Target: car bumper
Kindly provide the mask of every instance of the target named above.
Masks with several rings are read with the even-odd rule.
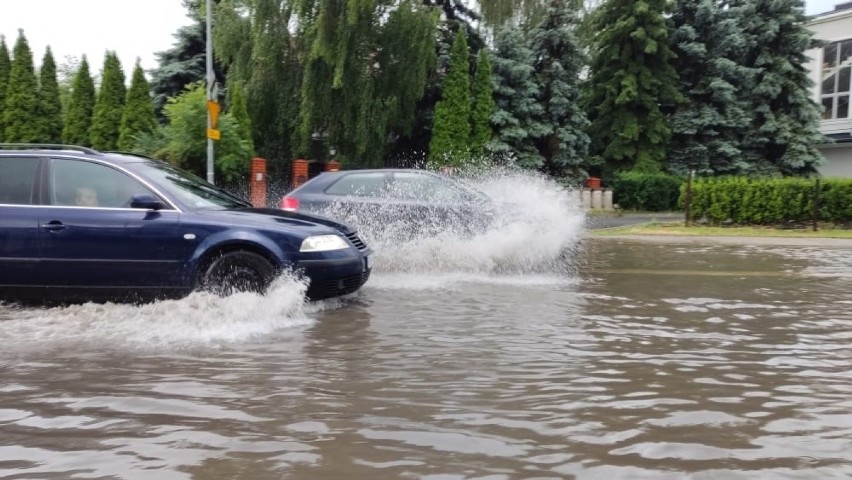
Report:
[[[310,259],[300,260],[296,262],[297,267],[310,281],[307,292],[308,299],[318,300],[352,293],[360,289],[369,278],[371,270],[371,260],[367,254],[353,257],[329,259]]]

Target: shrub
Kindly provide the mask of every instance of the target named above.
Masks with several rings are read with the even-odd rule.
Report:
[[[680,185],[684,182],[681,177],[660,173],[649,173],[628,172],[617,174],[612,184],[614,201],[624,209],[631,210],[656,211],[664,211],[676,209],[679,196]]]
[[[696,180],[692,184],[692,201],[690,213],[692,219],[706,218],[712,225],[730,221],[739,224],[774,225],[791,222],[804,222],[813,220],[816,180],[804,178],[765,178],[720,177]],[[840,223],[852,220],[852,180],[838,179],[826,179],[819,182],[818,220]],[[680,187],[679,206],[685,206],[686,188],[685,184]]]

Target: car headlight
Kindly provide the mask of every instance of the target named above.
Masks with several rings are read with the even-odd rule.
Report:
[[[349,244],[340,236],[336,235],[321,235],[308,237],[301,243],[300,252],[313,252],[337,250],[349,248]]]

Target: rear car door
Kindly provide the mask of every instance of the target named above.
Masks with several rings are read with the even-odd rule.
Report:
[[[46,192],[44,201],[47,205],[40,209],[39,234],[45,285],[76,287],[98,287],[138,288],[175,287],[185,283],[186,274],[184,270],[189,252],[189,243],[179,235],[180,213],[172,208],[159,210],[135,209],[130,207],[131,195],[144,194],[160,197],[135,178],[111,165],[83,159],[50,158],[45,176]]]
[[[38,157],[15,156],[0,156],[0,289],[7,287],[26,287],[36,285],[40,282],[38,263],[39,258],[38,245],[38,230],[37,181],[41,161]]]
[[[342,174],[321,192],[308,192],[299,196],[301,208],[310,212],[349,222],[355,225],[369,223],[387,203],[385,196],[388,174],[384,172],[356,172]]]

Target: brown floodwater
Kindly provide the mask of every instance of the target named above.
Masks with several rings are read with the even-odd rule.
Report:
[[[826,479],[852,476],[852,249],[721,245],[672,245],[590,239],[560,273],[488,273],[480,271],[378,272],[363,291],[349,299],[302,306],[302,284],[283,278],[267,298],[245,295],[222,299],[196,295],[183,300],[139,306],[87,305],[48,309],[0,308],[0,478],[254,479],[531,479]]]
[[[565,191],[540,179],[496,180],[479,186],[493,198],[506,199],[505,215],[493,230],[471,238],[436,237],[401,243],[365,235],[375,250],[373,278],[352,298],[304,305],[304,283],[281,277],[265,297],[245,293],[223,299],[202,294],[144,305],[89,304],[46,309],[0,306],[0,479],[421,479],[425,480],[594,479],[852,479],[852,247],[757,246],[647,243],[612,239],[582,240],[584,214]]]

